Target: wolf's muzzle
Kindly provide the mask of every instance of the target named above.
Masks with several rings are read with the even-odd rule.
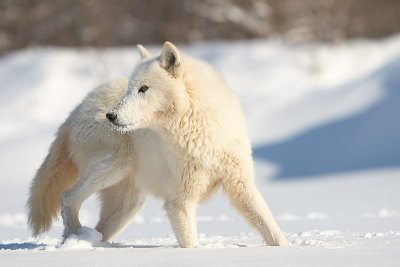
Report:
[[[112,112],[108,112],[106,115],[106,117],[111,123],[115,124],[117,117],[118,117],[116,113]]]

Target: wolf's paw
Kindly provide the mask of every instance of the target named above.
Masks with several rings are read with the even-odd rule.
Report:
[[[198,240],[196,239],[192,240],[188,240],[182,241],[178,241],[180,247],[183,248],[194,248],[198,247]]]
[[[61,248],[69,250],[78,249],[91,249],[95,247],[101,246],[102,240],[102,234],[97,231],[94,229],[87,227],[80,227],[82,228],[78,229],[77,234],[69,234],[64,232],[63,239],[63,241],[60,247]]]

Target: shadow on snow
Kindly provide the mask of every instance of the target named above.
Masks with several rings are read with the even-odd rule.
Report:
[[[0,251],[3,250],[45,250],[49,245],[42,243],[27,242],[23,242],[21,243],[6,243],[0,244]],[[164,246],[152,245],[136,245],[117,243],[111,243],[101,242],[101,243],[93,245],[93,248],[157,248],[164,247]],[[62,245],[57,245],[56,248],[61,248],[62,250]],[[171,247],[169,246],[165,246],[166,247]],[[53,247],[55,246],[51,246],[49,247]]]
[[[307,177],[328,174],[369,169],[400,166],[400,57],[374,73],[368,78],[343,87],[339,90],[351,90],[355,87],[364,87],[373,79],[380,81],[383,98],[363,112],[310,130],[291,139],[278,143],[255,147],[254,152],[255,157],[273,162],[280,166],[280,171],[275,178],[284,178]],[[330,98],[330,91],[316,93],[321,97]]]
[[[22,243],[16,243],[0,244],[0,250],[21,250],[19,249],[28,250],[36,249],[43,250],[48,245],[44,244],[39,244],[31,242],[24,242]]]

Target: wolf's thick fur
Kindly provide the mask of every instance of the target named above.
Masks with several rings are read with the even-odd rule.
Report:
[[[51,226],[53,217],[56,217],[60,207],[60,195],[77,180],[78,175],[76,166],[69,155],[68,145],[69,141],[69,130],[67,124],[69,123],[64,123],[60,128],[57,136],[51,147],[48,155],[38,171],[31,189],[31,194],[28,203],[29,213],[28,222],[33,231],[33,235],[37,236],[40,232],[49,230]]]
[[[286,245],[287,241],[281,232],[264,200],[254,184],[251,151],[244,119],[238,102],[232,91],[212,67],[205,63],[184,55],[173,44],[166,42],[159,57],[153,57],[142,45],[138,47],[143,60],[136,68],[129,80],[118,80],[99,87],[90,93],[61,127],[46,159],[33,181],[29,201],[29,222],[35,236],[48,229],[59,208],[61,198],[61,212],[65,228],[65,236],[76,232],[81,226],[77,217],[82,202],[95,192],[100,192],[102,205],[100,219],[96,229],[103,234],[103,240],[108,241],[121,231],[143,204],[146,195],[151,194],[164,200],[164,205],[180,246],[193,247],[198,244],[195,215],[198,204],[207,199],[221,186],[244,218],[259,231],[268,245]]]

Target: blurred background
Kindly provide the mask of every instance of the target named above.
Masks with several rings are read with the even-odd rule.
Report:
[[[101,83],[115,78],[128,76],[139,59],[135,44],[144,43],[156,56],[165,40],[173,41],[182,51],[207,61],[220,71],[238,96],[246,116],[255,159],[256,180],[286,230],[296,232],[301,221],[306,229],[316,217],[315,228],[321,229],[319,218],[325,219],[333,230],[344,217],[355,218],[357,227],[365,224],[364,212],[394,219],[390,223],[397,224],[400,217],[398,183],[400,172],[400,0],[207,0],[203,1],[185,0],[113,0],[1,0],[0,5],[0,104],[2,112],[0,123],[0,165],[2,169],[0,184],[0,209],[0,235],[9,238],[29,234],[25,226],[25,204],[30,182],[45,156],[58,127],[88,92]],[[205,233],[229,229],[236,234],[238,227],[226,228],[226,221],[237,221],[231,211],[217,223],[219,216],[229,210],[229,204],[218,198],[212,205],[201,211]],[[136,234],[162,236],[172,232],[161,208],[144,210],[134,223],[144,231]],[[83,222],[92,225],[96,222],[92,207],[81,212]],[[281,202],[282,194],[288,194],[297,200]],[[366,200],[373,200],[375,206],[365,207]],[[342,204],[337,202],[337,196],[347,196]],[[374,193],[379,188],[379,197]],[[316,183],[330,180],[326,184]],[[312,195],[309,190],[312,181]]]
[[[123,46],[138,43],[161,43],[168,39],[181,43],[191,43],[208,40],[230,40],[278,37],[295,42],[306,42],[313,41],[336,42],[351,38],[381,38],[400,31],[400,0],[348,0],[344,1],[336,0],[209,0],[202,1],[188,0],[150,0],[146,1],[130,0],[117,0],[113,1],[97,0],[3,0],[0,3],[0,52],[4,53],[10,50],[23,48],[29,46],[52,45],[63,46]]]

